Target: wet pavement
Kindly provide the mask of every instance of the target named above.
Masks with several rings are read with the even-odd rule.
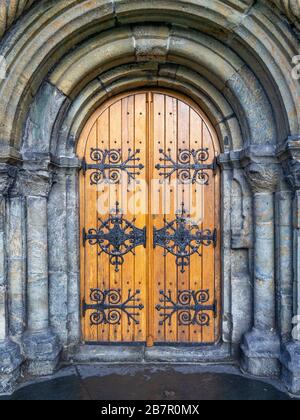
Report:
[[[218,367],[204,368],[197,366],[112,366],[96,366],[82,366],[68,367],[61,370],[53,377],[37,383],[32,383],[19,389],[13,396],[0,398],[0,400],[94,400],[98,401],[109,400],[188,400],[289,400],[292,399],[280,389],[279,383],[270,381],[266,383],[240,375],[239,370],[234,367]]]

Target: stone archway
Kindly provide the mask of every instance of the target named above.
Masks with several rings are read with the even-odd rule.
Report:
[[[5,12],[9,18],[0,28],[7,33],[1,40],[0,50],[7,62],[7,78],[0,82],[0,148],[2,187],[1,249],[3,253],[2,286],[0,305],[0,338],[8,361],[2,383],[9,388],[18,376],[22,353],[31,374],[52,373],[61,355],[68,361],[79,353],[87,360],[92,360],[87,350],[80,347],[79,309],[78,218],[78,170],[81,165],[75,155],[76,145],[84,124],[95,109],[111,97],[134,88],[170,88],[189,96],[206,112],[219,136],[222,150],[219,162],[222,169],[223,207],[223,290],[222,339],[219,346],[209,354],[199,349],[177,355],[180,360],[197,361],[235,359],[242,342],[243,367],[251,373],[264,376],[278,373],[281,359],[291,390],[298,390],[297,373],[294,368],[293,349],[299,344],[291,342],[292,316],[298,312],[298,304],[292,309],[293,283],[298,284],[298,270],[293,271],[293,261],[297,267],[298,225],[292,225],[292,201],[298,186],[299,109],[300,85],[291,76],[293,58],[300,45],[294,30],[273,5],[263,0],[226,2],[162,1],[140,2],[120,0],[114,1],[57,1],[51,7],[43,0],[39,2],[13,2]],[[294,4],[288,9],[285,1],[276,1],[277,6],[298,24],[298,10]],[[168,361],[169,354],[167,349],[152,357]],[[10,28],[8,23],[20,15],[20,19]],[[13,363],[8,363],[12,354],[18,354]],[[285,353],[280,351],[280,344],[287,344]],[[290,175],[288,184],[282,170]],[[293,230],[296,239],[294,249],[292,244]],[[25,4],[29,11],[22,14]]]

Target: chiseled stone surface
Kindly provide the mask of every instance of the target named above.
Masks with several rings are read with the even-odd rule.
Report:
[[[8,2],[5,0],[0,0],[0,36],[1,38],[18,17],[22,15],[34,2],[37,2],[37,0],[11,0]]]
[[[298,29],[300,29],[300,4],[299,0],[272,0],[275,5],[278,6],[281,11],[288,17],[291,22],[295,24]]]
[[[274,193],[278,185],[280,172],[278,164],[265,164],[251,163],[246,169],[246,176],[247,176],[254,195],[254,264],[254,326],[253,330],[245,335],[242,346],[243,356],[242,363],[243,369],[257,376],[275,376],[279,374],[280,370],[279,362],[280,348],[280,341],[276,331],[276,296],[275,273],[275,216]]]
[[[222,1],[200,0],[68,0],[46,1],[0,0],[0,55],[5,58],[6,76],[0,82],[0,392],[11,392],[19,377],[22,360],[25,374],[44,375],[53,373],[60,360],[85,362],[116,361],[187,361],[191,362],[237,360],[242,345],[242,369],[259,376],[274,376],[283,368],[282,380],[293,393],[300,392],[298,321],[294,319],[300,309],[300,192],[300,82],[292,77],[293,57],[299,54],[299,0],[230,0]],[[106,100],[117,94],[144,87],[168,88],[186,95],[198,103],[215,127],[223,154],[218,159],[222,173],[222,338],[214,349],[137,349],[89,347],[81,345],[80,318],[79,223],[78,171],[80,167],[76,154],[76,144],[87,118]]]
[[[11,394],[14,390],[19,379],[20,371],[20,366],[23,360],[21,354],[19,345],[8,339],[4,341],[0,341],[0,394]]]
[[[45,376],[53,374],[57,367],[61,350],[61,345],[57,335],[50,330],[45,330],[40,333],[34,333],[30,332],[26,334],[23,339],[23,346],[26,357],[26,370],[29,375],[36,376]]]

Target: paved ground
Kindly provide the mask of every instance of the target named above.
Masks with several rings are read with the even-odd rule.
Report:
[[[98,366],[81,366],[64,368],[54,377],[35,384],[30,384],[20,389],[11,397],[2,397],[3,400],[103,400],[208,400],[287,400],[291,399],[283,391],[275,387],[277,383],[267,383],[242,377],[237,369],[233,367],[211,367],[207,373],[207,369],[196,366],[122,366]]]

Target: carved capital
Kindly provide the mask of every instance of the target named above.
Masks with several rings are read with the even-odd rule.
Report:
[[[52,187],[53,183],[53,177],[51,172],[45,171],[34,171],[22,170],[19,175],[18,179],[18,183],[19,191],[25,196],[33,196],[48,197]]]
[[[17,172],[17,168],[5,165],[2,167],[0,167],[0,196],[4,196],[8,195],[9,192],[12,187],[13,186],[16,179]]]
[[[294,190],[300,190],[300,162],[299,160],[289,159],[283,163],[283,167],[286,179]]]
[[[277,164],[252,163],[245,168],[245,173],[253,192],[256,193],[272,193],[276,191],[277,187],[280,177],[280,170]]]
[[[288,182],[294,191],[300,191],[300,138],[298,135],[297,137],[288,139],[287,142],[278,149],[278,157],[282,164],[285,177]]]

